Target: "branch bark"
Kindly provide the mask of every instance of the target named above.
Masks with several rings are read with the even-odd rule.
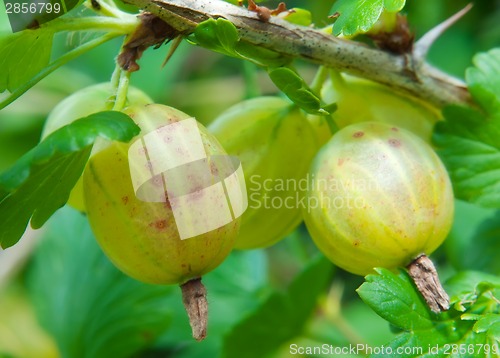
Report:
[[[472,101],[464,83],[446,74],[411,54],[403,55],[395,55],[382,50],[371,48],[358,42],[340,39],[311,28],[295,25],[274,17],[267,22],[261,21],[255,12],[218,0],[124,0],[156,15],[185,36],[195,30],[197,24],[210,18],[224,18],[232,22],[238,30],[242,41],[278,52],[287,57],[298,58],[381,83],[429,102],[440,107],[453,103],[470,104]]]

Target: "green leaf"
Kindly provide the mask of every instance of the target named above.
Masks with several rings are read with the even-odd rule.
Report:
[[[406,0],[384,0],[384,9],[390,12],[398,12],[402,10],[405,5]]]
[[[331,263],[322,256],[315,260],[300,274],[294,280],[285,292],[274,292],[258,309],[237,325],[233,329],[224,339],[224,345],[223,356],[245,358],[263,357],[273,352],[282,344],[299,335],[316,306],[318,295],[324,291],[330,279],[332,268]]]
[[[167,304],[168,298],[180,289],[174,286],[147,285],[132,279],[120,272],[108,259],[99,247],[85,217],[71,208],[67,207],[58,212],[49,222],[27,273],[29,293],[40,322],[56,341],[61,357],[84,358],[106,358],[110,357],[123,358],[135,356],[135,353],[154,343],[157,337],[169,327],[172,321],[173,308]]]
[[[29,30],[7,35],[6,34],[0,35],[0,67],[3,71],[0,71],[0,92],[8,91],[12,92],[33,77],[45,67],[47,66],[50,60],[51,51],[54,32],[49,28],[34,30]]]
[[[470,108],[451,106],[443,109],[443,114],[446,120],[437,124],[433,139],[438,149],[438,153],[446,165],[453,183],[454,191],[457,198],[472,202],[485,207],[500,208],[500,141],[500,115],[486,117],[483,113]]]
[[[280,67],[269,70],[269,75],[274,84],[289,98],[298,106],[305,111],[312,114],[327,114],[327,112],[321,109],[321,101],[312,91],[301,77],[297,73],[290,69],[285,67]]]
[[[346,36],[351,36],[361,32],[367,32],[374,25],[381,15],[384,7],[384,0],[339,0],[333,5],[332,12],[339,15],[334,24],[333,28],[333,32],[335,36],[342,34]]]
[[[4,249],[13,245],[20,239],[30,220],[33,228],[40,228],[54,212],[65,204],[72,189],[81,175],[90,154],[93,143],[98,136],[111,140],[127,141],[139,133],[139,127],[126,115],[120,112],[107,111],[94,114],[76,121],[56,131],[16,162],[12,168],[0,175],[0,187],[3,193],[3,199],[0,203],[0,225],[3,229],[0,233],[0,244]]]
[[[366,276],[366,281],[357,291],[361,298],[378,314],[392,324],[402,329],[424,329],[432,327],[432,322],[433,314],[427,307],[425,302],[421,296],[415,289],[411,280],[406,272],[402,271],[397,275],[386,269],[380,268],[376,270],[379,275],[370,275]]]
[[[251,44],[247,42],[239,41],[236,47],[236,51],[241,59],[247,60],[259,66],[263,66],[276,67],[283,66],[291,62],[291,58],[287,58],[277,52],[261,47],[256,46]]]
[[[40,81],[65,64],[83,54],[120,35],[119,34],[111,32],[84,43],[61,56],[43,68],[28,80],[8,95],[3,97],[0,101],[0,110],[4,108],[13,102]],[[3,80],[0,74],[0,82]]]
[[[481,265],[476,267],[474,262],[466,258],[471,254],[472,256],[483,255],[491,250],[488,247],[482,244],[482,240],[479,236],[478,228],[481,224],[495,215],[496,211],[495,209],[484,208],[480,206],[460,200],[456,199],[454,206],[454,216],[452,228],[448,236],[443,245],[445,249],[447,260],[457,271],[466,270],[482,270]],[[477,247],[475,245],[475,240],[479,241]]]
[[[239,40],[239,35],[237,30],[231,22],[222,18],[216,19],[210,19],[199,24],[196,28],[194,34],[197,41],[200,45],[207,48],[230,56],[234,56],[239,57],[235,49],[235,48]]]
[[[469,91],[477,102],[489,113],[500,113],[500,48],[496,48],[486,53],[481,53],[475,56],[473,60],[475,67],[468,68],[466,72],[466,78]]]
[[[342,34],[346,36],[350,36],[369,31],[378,20],[384,10],[391,12],[396,12],[401,10],[405,4],[405,0],[338,0],[335,3],[331,11],[334,14],[338,14],[339,16],[335,22],[333,28],[333,32],[335,36]]]
[[[455,208],[455,218],[451,234],[445,244],[454,261],[454,266],[459,269],[476,270],[490,273],[500,275],[500,259],[488,253],[495,252],[500,252],[500,218],[500,211],[488,210],[469,204],[458,202]]]
[[[478,285],[482,282],[489,282],[495,285],[500,285],[500,277],[482,272],[476,271],[463,271],[458,273],[446,282],[447,291],[450,296],[455,296],[459,295],[463,293],[474,291]]]
[[[281,66],[291,61],[291,59],[283,57],[280,53],[260,47],[255,46],[246,42],[240,41],[239,33],[236,28],[230,21],[220,18],[218,19],[209,19],[197,25],[192,40],[198,45],[219,53],[236,58],[250,61],[260,66]]]
[[[500,85],[500,67],[498,63],[500,56],[500,49],[496,49],[486,53],[477,55],[474,59],[477,67],[467,69],[467,80],[474,100],[482,106],[484,111],[467,107],[453,106],[446,107],[442,112],[446,120],[437,124],[433,139],[438,148],[438,152],[445,164],[450,174],[454,187],[456,197],[485,207],[500,208],[500,140]]]
[[[481,318],[476,323],[473,328],[474,332],[479,333],[485,333],[491,338],[500,341],[500,314],[488,314]]]
[[[385,345],[386,349],[384,353],[371,355],[371,357],[384,357],[388,351],[397,352],[398,349],[406,353],[397,356],[404,357],[424,357],[447,356],[452,352],[445,353],[451,345],[477,348],[473,353],[468,351],[461,354],[477,357],[486,357],[484,350],[480,352],[478,344],[494,346],[497,322],[496,317],[500,311],[498,285],[484,281],[493,277],[495,281],[500,280],[494,276],[478,273],[460,274],[453,278],[450,283],[445,286],[451,295],[452,308],[447,312],[439,314],[432,313],[423,300],[406,272],[401,271],[397,274],[385,269],[377,269],[378,274],[366,276],[366,281],[357,291],[364,301],[383,318],[396,327],[402,329],[393,341]],[[464,309],[457,310],[457,306]]]
[[[76,183],[81,174],[90,154],[91,146],[84,150],[69,154],[57,156],[47,163],[42,165],[33,165],[29,179],[13,193],[0,202],[0,224],[3,228],[0,234],[0,246],[5,249],[16,244],[23,234],[30,220],[32,228],[39,228],[54,212],[65,204],[68,199],[70,191]]]
[[[477,313],[483,313],[495,312],[495,305],[498,311],[498,300],[496,301],[492,298],[500,296],[500,277],[477,271],[462,271],[446,282],[447,291],[450,297],[450,302],[454,309],[460,312]]]

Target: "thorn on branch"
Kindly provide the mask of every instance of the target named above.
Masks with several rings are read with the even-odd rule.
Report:
[[[161,19],[149,12],[145,12],[139,15],[140,23],[134,32],[130,36],[128,40],[123,47],[121,52],[117,59],[118,64],[126,71],[132,72],[137,71],[141,68],[137,62],[141,57],[144,51],[153,45],[155,49],[161,46],[164,42],[169,41],[182,35],[176,30]]]
[[[169,51],[161,67],[164,68],[173,55],[182,41],[183,39],[183,37],[181,36],[177,36],[173,41],[169,49]]]
[[[436,26],[430,30],[419,39],[414,46],[413,55],[414,60],[417,65],[424,63],[426,57],[431,47],[438,38],[448,29],[470,11],[474,4],[470,3],[468,5],[458,12],[446,20]]]

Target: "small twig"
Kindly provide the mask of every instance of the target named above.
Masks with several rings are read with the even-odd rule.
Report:
[[[407,266],[409,274],[415,282],[415,284],[430,308],[433,312],[438,313],[448,310],[450,306],[450,302],[449,297],[441,285],[437,272],[431,260],[424,254],[418,257]]]

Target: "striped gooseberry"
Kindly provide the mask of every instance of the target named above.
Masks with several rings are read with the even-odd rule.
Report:
[[[416,135],[399,127],[377,122],[364,122],[345,127],[336,133],[317,155],[311,169],[308,193],[308,207],[303,211],[306,225],[316,245],[332,262],[347,271],[364,276],[376,267],[393,268],[404,267],[421,254],[430,254],[442,243],[451,228],[454,204],[452,187],[446,169],[431,147]]]

